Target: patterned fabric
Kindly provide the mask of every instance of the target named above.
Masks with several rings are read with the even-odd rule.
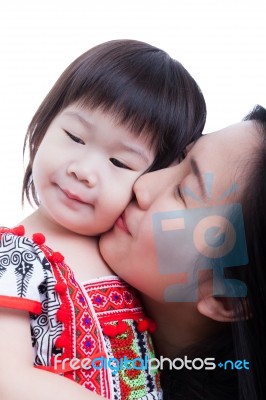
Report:
[[[72,271],[66,264],[62,255],[49,249],[45,244],[45,238],[40,234],[35,234],[32,241],[26,237],[22,228],[13,230],[2,228],[0,232],[0,305],[29,311],[33,346],[35,355],[34,366],[59,373],[102,396],[111,399],[156,399],[161,398],[158,373],[149,373],[147,369],[129,369],[120,363],[119,368],[113,359],[121,360],[145,359],[155,357],[148,329],[153,327],[153,323],[145,317],[140,303],[135,291],[116,276],[109,276],[82,283],[77,282]],[[76,358],[81,361],[76,369],[71,368],[70,361]],[[81,362],[96,359],[99,361],[87,368]],[[112,361],[107,369],[106,361]]]

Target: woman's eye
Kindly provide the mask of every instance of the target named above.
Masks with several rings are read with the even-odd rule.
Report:
[[[76,136],[65,130],[65,132],[69,138],[75,142],[80,144],[85,145],[85,142],[83,140]]]
[[[179,183],[176,188],[176,192],[179,198],[181,198],[181,199],[185,204],[185,201],[182,191],[181,185]]]
[[[114,158],[110,158],[110,160],[112,163],[114,165],[119,168],[131,170],[132,169],[120,161]]]

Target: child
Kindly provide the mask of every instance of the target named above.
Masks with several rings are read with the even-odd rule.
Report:
[[[143,360],[154,356],[149,334],[155,330],[153,322],[146,318],[135,292],[127,284],[116,277],[102,259],[98,250],[98,235],[109,230],[115,222],[121,226],[120,216],[130,199],[134,182],[144,172],[168,165],[179,156],[187,144],[200,135],[204,125],[206,113],[204,99],[196,83],[182,66],[161,50],[144,43],[130,40],[105,42],[83,54],[66,69],[44,100],[30,123],[24,147],[29,146],[29,159],[24,178],[23,193],[29,201],[34,201],[39,208],[14,229],[2,228],[0,247],[0,295],[1,317],[0,347],[4,362],[0,385],[6,399],[16,398],[19,387],[19,399],[46,399],[45,391],[39,389],[44,383],[49,389],[49,398],[93,398],[97,396],[85,390],[86,387],[104,398],[119,399],[156,398],[160,396],[158,374],[151,374],[145,369],[132,369],[112,364],[107,368],[97,364],[88,365],[87,361],[98,357],[99,363],[114,358],[118,360]],[[32,367],[32,351],[27,332],[29,311],[35,369]],[[84,388],[61,379],[59,373],[77,382]]]

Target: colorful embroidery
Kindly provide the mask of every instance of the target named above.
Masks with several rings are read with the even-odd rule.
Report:
[[[39,233],[33,235],[33,241],[25,237],[23,227],[19,227],[12,230],[6,229],[0,230],[1,239],[0,244],[0,305],[28,310],[31,314],[31,324],[32,342],[35,353],[34,365],[56,372],[53,366],[55,356],[59,363],[67,358],[92,359],[101,355],[108,359],[115,358],[119,360],[124,357],[128,359],[154,357],[151,341],[148,331],[154,329],[154,323],[146,318],[144,314],[135,291],[117,277],[106,277],[81,284],[76,281],[72,271],[64,262],[64,258],[59,252],[54,252],[45,245],[45,237]],[[60,373],[102,396],[111,399],[119,400],[160,398],[158,374],[151,375],[145,370],[121,369],[115,375],[111,369],[97,369],[92,367],[88,369],[82,368],[75,370],[68,369]]]

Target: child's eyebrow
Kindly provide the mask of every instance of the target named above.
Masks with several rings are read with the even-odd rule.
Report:
[[[121,142],[120,145],[121,149],[124,150],[128,151],[132,153],[132,152],[140,156],[145,162],[145,163],[150,164],[151,160],[147,157],[146,152],[140,147],[130,143]]]
[[[69,112],[65,112],[64,115],[76,118],[77,119],[87,128],[91,128],[92,124],[79,113],[75,111],[67,111]]]

